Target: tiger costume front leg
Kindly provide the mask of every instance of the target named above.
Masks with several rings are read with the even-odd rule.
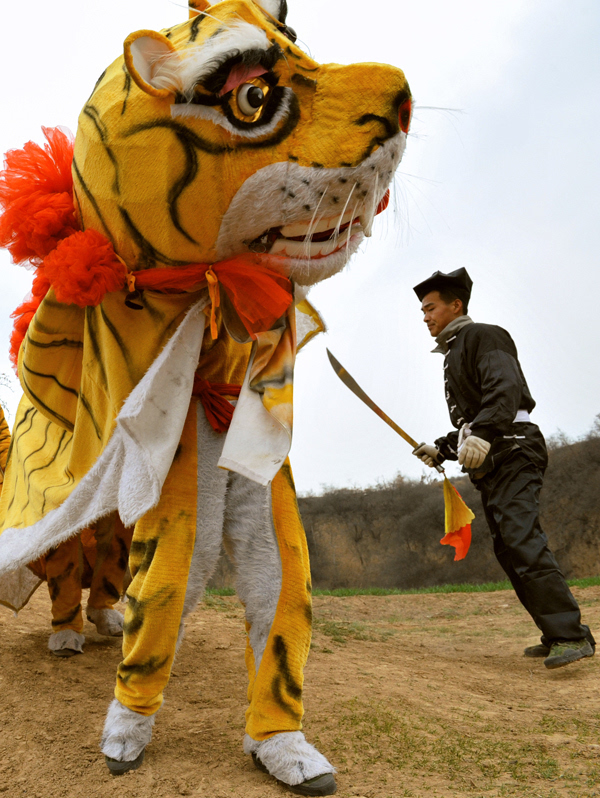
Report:
[[[292,786],[335,772],[331,765],[301,734],[303,670],[310,646],[311,620],[310,571],[305,537],[298,511],[291,470],[287,462],[269,486],[262,486],[241,475],[217,468],[225,438],[210,427],[202,404],[193,400],[175,462],[152,521],[146,516],[132,543],[132,579],[125,616],[124,659],[119,668],[115,698],[108,712],[101,746],[113,774],[141,765],[177,647],[183,636],[183,619],[196,607],[216,566],[223,542],[235,568],[237,593],[246,610],[247,635],[246,659],[249,681],[244,750],[258,759],[274,777]],[[188,540],[180,565],[173,560],[170,539],[175,536]],[[192,468],[197,467],[196,496],[186,495],[182,489]],[[197,461],[191,443],[195,424]]]

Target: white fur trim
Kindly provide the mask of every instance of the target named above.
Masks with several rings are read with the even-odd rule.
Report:
[[[87,619],[95,625],[97,630],[100,635],[118,637],[123,635],[123,630],[124,616],[116,610],[108,608],[100,609],[91,608],[88,606],[86,610]]]
[[[152,730],[155,720],[155,715],[145,716],[132,711],[120,703],[117,699],[113,699],[109,707],[104,727],[101,743],[101,751],[107,756],[115,760],[129,762],[135,760],[146,746],[150,743],[152,736]]]
[[[206,321],[203,310],[209,299],[204,298],[191,308],[183,321],[143,378],[130,394],[117,418],[115,430],[99,459],[63,504],[26,529],[14,528],[5,530],[0,537],[0,573],[12,571],[36,559],[108,513],[117,509],[125,526],[131,526],[159,501],[164,481],[171,466],[187,414]]]
[[[317,223],[322,219],[349,212],[362,220],[363,230],[369,231],[375,210],[391,181],[405,149],[406,135],[402,131],[382,145],[358,167],[326,168],[307,167],[288,161],[269,165],[257,171],[244,182],[234,197],[223,218],[217,242],[217,255],[219,260],[234,256],[245,250],[248,244],[270,229],[298,223]],[[362,234],[352,235],[347,247],[324,258],[282,259],[292,278],[303,285],[312,285],[340,271],[361,243]]]
[[[236,571],[236,587],[238,595],[245,608],[246,619],[250,626],[248,634],[257,673],[259,668],[275,615],[281,591],[282,569],[278,544],[272,518],[271,490],[255,483],[236,473],[231,473],[226,499],[225,520],[223,532],[224,544]]]
[[[281,9],[281,0],[255,0],[256,3],[274,17],[279,20],[279,17]]]
[[[211,107],[193,104],[171,104],[171,118],[193,118],[206,119],[223,128],[233,136],[246,139],[262,138],[274,132],[289,114],[291,98],[293,94],[291,89],[285,88],[280,106],[268,124],[262,125],[257,124],[251,129],[243,130],[234,126],[224,115],[221,111]]]
[[[262,742],[253,740],[247,733],[244,738],[244,752],[249,755],[255,753],[273,777],[291,786],[296,786],[308,780],[327,773],[336,773],[335,769],[319,751],[307,742],[301,731],[280,733]]]
[[[83,645],[85,642],[85,636],[71,629],[65,629],[58,632],[51,634],[48,641],[48,646],[49,650],[54,652],[62,650],[71,650],[79,653],[83,653]]]
[[[195,85],[220,67],[228,58],[250,50],[268,50],[271,45],[264,30],[240,19],[217,35],[197,45],[192,46],[155,66],[152,77],[152,84],[157,87],[180,92],[189,99],[193,96]]]
[[[284,463],[291,446],[291,440],[288,432],[264,407],[260,395],[249,388],[249,378],[254,357],[253,352],[244,380],[240,394],[218,466],[238,473],[266,487]]]
[[[193,611],[203,594],[208,580],[211,576],[217,564],[221,549],[223,524],[228,474],[216,466],[223,447],[224,435],[214,431],[207,420],[202,403],[197,402],[197,460],[198,464],[197,483],[197,514],[196,537],[184,603],[183,618]]]

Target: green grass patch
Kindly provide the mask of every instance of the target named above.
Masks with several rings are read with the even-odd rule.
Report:
[[[467,583],[431,586],[420,588],[405,589],[389,588],[340,588],[331,590],[316,588],[312,591],[314,596],[331,596],[336,597],[369,596],[413,595],[428,594],[473,593],[484,593],[508,590],[513,590],[509,580],[478,584]],[[583,588],[600,585],[600,576],[567,580],[569,586]],[[235,588],[209,588],[206,592],[208,596],[235,596]]]
[[[363,623],[334,621],[315,619],[313,629],[329,637],[335,642],[339,644],[345,644],[349,638],[363,641],[376,642],[381,642],[385,640],[395,633],[393,630],[382,630]]]

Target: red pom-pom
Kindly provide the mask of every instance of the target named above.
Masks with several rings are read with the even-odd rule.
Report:
[[[106,293],[121,290],[125,286],[126,268],[116,257],[111,242],[101,234],[91,229],[83,232],[78,232],[63,240],[44,260],[41,270],[44,276],[52,286],[58,301],[67,304],[74,304],[83,307],[99,305]]]
[[[16,263],[31,259],[37,264],[55,247],[58,242],[78,230],[74,211],[72,195],[73,189],[71,169],[73,154],[73,141],[59,128],[42,128],[48,143],[43,148],[33,142],[29,142],[20,150],[12,150],[6,154],[4,171],[0,173],[0,206],[3,210],[0,220],[0,246],[8,248]]]

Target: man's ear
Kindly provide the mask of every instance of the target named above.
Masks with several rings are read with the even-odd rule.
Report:
[[[160,33],[150,30],[142,30],[129,35],[124,43],[124,59],[128,71],[134,81],[140,89],[150,95],[161,98],[166,98],[172,95],[176,90],[176,86],[164,88],[164,80],[154,82],[157,71],[164,63],[166,59],[178,58],[176,49],[170,41]]]

